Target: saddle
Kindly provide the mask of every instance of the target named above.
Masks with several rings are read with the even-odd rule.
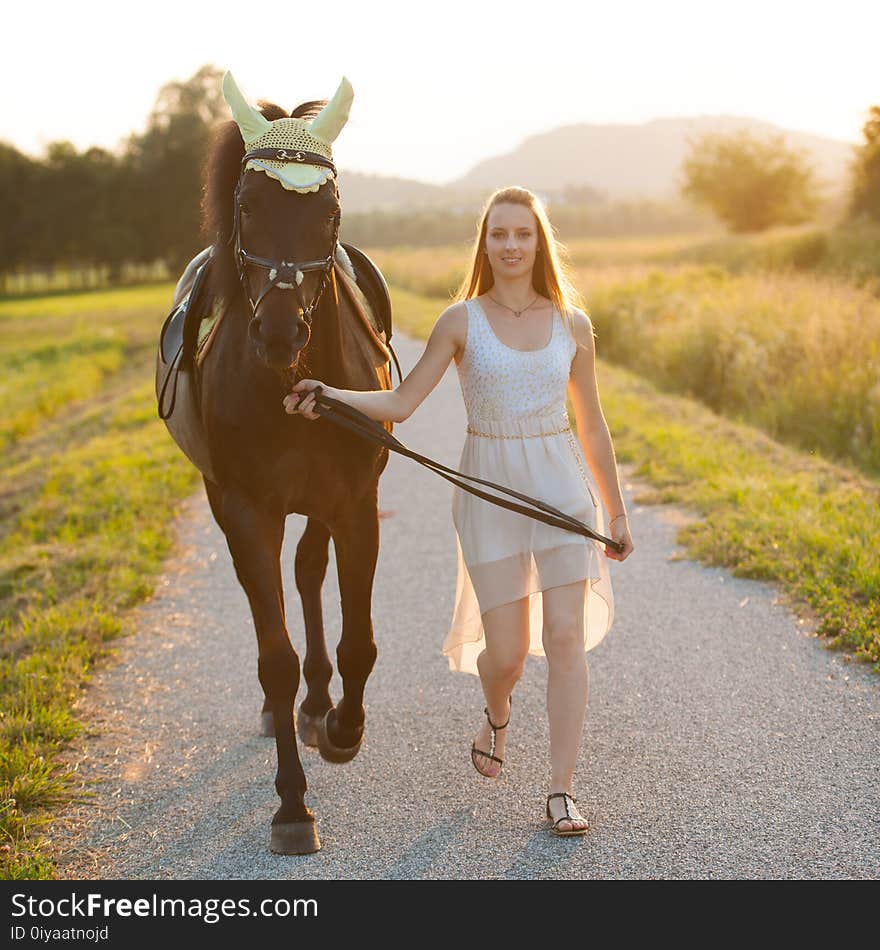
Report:
[[[213,247],[207,247],[195,256],[186,267],[175,289],[173,307],[163,323],[157,352],[156,383],[158,414],[181,449],[199,470],[210,480],[215,481],[201,414],[200,371],[226,311],[224,302],[210,293],[208,278],[213,261]],[[376,366],[386,366],[393,357],[400,378],[400,367],[390,343],[392,332],[392,308],[390,294],[383,275],[373,261],[361,250],[353,245],[340,242],[334,266],[339,294],[345,296],[376,350]]]

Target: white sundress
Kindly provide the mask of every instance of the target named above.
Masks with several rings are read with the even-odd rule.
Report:
[[[487,479],[548,503],[604,534],[604,519],[593,477],[578,441],[570,427],[566,406],[567,387],[577,344],[554,307],[551,340],[543,349],[526,351],[507,346],[497,338],[478,299],[466,302],[468,327],[465,350],[457,368],[468,420],[468,429],[458,470]],[[458,571],[453,618],[442,648],[452,670],[478,675],[476,660],[486,643],[481,614],[506,603],[529,596],[530,654],[544,656],[542,590],[585,579],[584,647],[587,652],[603,640],[613,622],[614,605],[609,566],[602,543],[494,505],[453,486],[452,515],[456,531]],[[511,497],[477,484],[478,489],[514,502]]]

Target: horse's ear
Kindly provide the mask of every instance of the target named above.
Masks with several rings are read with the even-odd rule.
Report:
[[[350,108],[353,100],[353,89],[347,78],[343,77],[337,90],[333,97],[319,114],[312,121],[309,127],[312,134],[321,139],[329,145],[333,143],[348,120]]]
[[[246,145],[253,141],[270,128],[271,123],[259,112],[248,103],[233,78],[231,72],[227,71],[223,78],[222,89],[224,97],[229,105],[234,119],[238,125]]]

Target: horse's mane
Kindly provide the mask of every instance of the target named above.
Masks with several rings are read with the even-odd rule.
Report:
[[[231,120],[221,124],[216,128],[203,170],[202,233],[209,243],[216,245],[215,260],[212,266],[212,283],[215,294],[228,300],[239,284],[231,249],[228,245],[233,225],[233,197],[239,174],[241,161],[244,155],[244,144],[237,122]],[[300,118],[315,118],[327,104],[327,100],[310,100],[297,106],[290,112],[289,117]],[[262,115],[271,121],[288,117],[288,113],[276,104],[260,100],[257,105]]]

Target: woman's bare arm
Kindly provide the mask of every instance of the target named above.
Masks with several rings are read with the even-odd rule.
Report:
[[[633,548],[628,526],[611,435],[600,404],[596,374],[593,328],[588,316],[579,310],[573,309],[574,333],[578,348],[572,364],[569,388],[576,419],[578,437],[591,470],[594,474],[610,519],[611,538],[626,542],[626,548],[620,555],[606,548],[606,555],[614,559],[623,560],[630,555]]]
[[[312,392],[319,384],[327,396],[342,401],[378,421],[402,422],[407,419],[438,384],[457,352],[464,349],[467,330],[466,308],[463,303],[455,303],[442,312],[435,323],[422,356],[404,380],[394,390],[374,391],[360,391],[337,389],[314,379],[301,379],[283,401],[287,413],[297,412],[309,419],[321,418],[313,409],[315,400]]]

